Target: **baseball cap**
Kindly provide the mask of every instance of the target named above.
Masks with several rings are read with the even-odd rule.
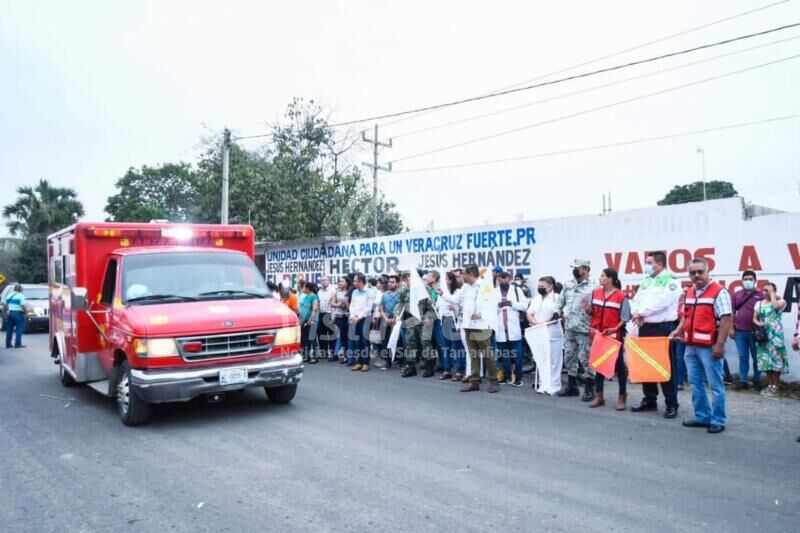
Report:
[[[493,272],[498,273],[504,272],[502,267],[498,265],[493,268]]]
[[[583,267],[590,268],[591,264],[589,260],[583,259],[574,259],[572,263],[571,268],[576,268]]]

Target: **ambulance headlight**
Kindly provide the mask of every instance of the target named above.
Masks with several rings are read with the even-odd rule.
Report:
[[[292,326],[278,329],[275,336],[275,340],[273,345],[274,347],[301,343],[300,342],[300,326]]]
[[[158,338],[156,339],[136,339],[134,344],[136,354],[140,357],[154,358],[165,357],[175,357],[179,356],[176,343],[173,338]]]

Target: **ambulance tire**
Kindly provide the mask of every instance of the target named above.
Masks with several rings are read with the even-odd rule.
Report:
[[[282,404],[289,403],[295,396],[297,389],[297,384],[291,384],[278,387],[265,387],[266,394],[271,403]]]
[[[74,378],[68,373],[65,367],[63,362],[61,361],[59,356],[59,379],[62,385],[63,386],[68,388],[76,385]]]
[[[136,426],[146,424],[150,418],[152,407],[150,404],[140,399],[130,385],[130,366],[126,359],[121,366],[121,377],[116,392],[116,400],[118,413],[123,424],[127,426]]]

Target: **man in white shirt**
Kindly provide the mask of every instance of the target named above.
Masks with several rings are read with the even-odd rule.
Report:
[[[653,252],[646,257],[645,270],[645,277],[640,284],[635,296],[631,302],[632,321],[639,327],[639,337],[668,337],[678,326],[678,304],[682,292],[681,285],[666,268],[666,253],[660,252]],[[677,367],[676,353],[674,342],[670,341],[670,350],[671,377],[669,381],[661,383],[661,388],[665,398],[666,408],[664,417],[670,419],[677,417],[679,407],[675,374]],[[657,407],[658,387],[656,383],[643,383],[644,397],[639,405],[633,407],[631,412],[656,411]]]
[[[504,374],[500,384],[511,384],[517,387],[523,386],[523,352],[522,333],[520,321],[520,312],[526,312],[528,305],[528,301],[521,288],[510,283],[510,276],[508,272],[504,271],[498,275],[495,291],[499,301],[497,310],[498,316],[496,335],[497,349],[502,360]],[[511,364],[514,360],[514,381],[511,380]]]
[[[319,314],[318,336],[320,349],[322,356],[329,359],[332,357],[336,336],[331,301],[336,291],[330,283],[328,275],[323,275],[320,279],[320,287],[317,293],[319,300]]]
[[[349,311],[349,320],[350,328],[348,358],[348,365],[352,365],[352,370],[365,372],[369,371],[369,329],[374,302],[372,293],[367,287],[367,281],[364,274],[359,273],[354,276],[354,289],[351,296]]]
[[[488,392],[493,393],[499,392],[496,366],[491,347],[491,335],[492,331],[488,321],[483,317],[479,299],[481,286],[479,281],[480,273],[476,264],[465,265],[463,277],[465,282],[461,290],[451,295],[445,295],[441,289],[436,290],[448,302],[460,306],[463,311],[462,328],[465,332],[467,341],[467,347],[471,360],[471,371],[470,382],[461,392],[479,391],[481,358],[485,364],[490,384]]]

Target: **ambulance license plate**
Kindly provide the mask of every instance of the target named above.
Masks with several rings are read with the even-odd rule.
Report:
[[[219,371],[219,379],[220,385],[228,385],[244,383],[248,381],[248,373],[246,368],[232,368],[228,369],[223,369]]]

